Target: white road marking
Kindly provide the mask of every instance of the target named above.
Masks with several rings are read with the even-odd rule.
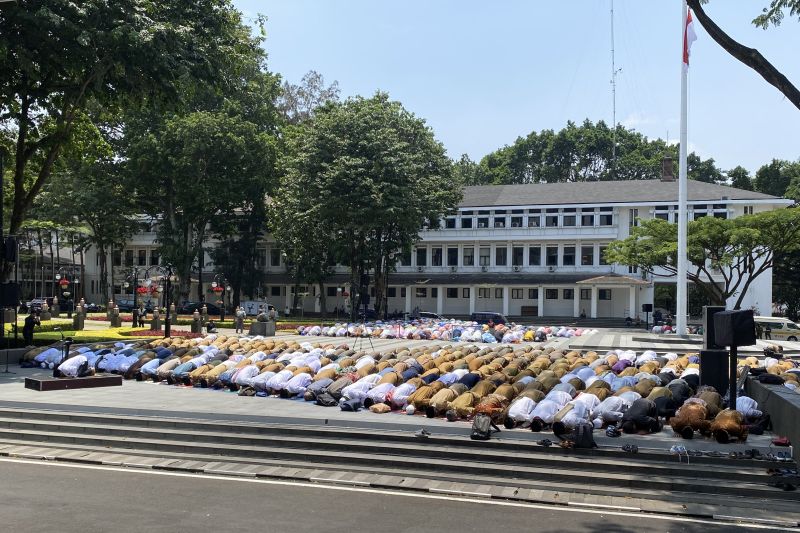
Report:
[[[49,461],[16,459],[0,457],[0,463],[16,463],[51,467],[74,468],[129,473],[133,474],[196,478],[241,483],[258,483],[268,485],[298,487],[327,490],[356,492],[387,495],[400,497],[463,502],[472,504],[476,503],[476,499],[456,496],[438,496],[429,492],[418,493],[371,488],[328,485],[306,482],[282,481],[257,478],[246,478],[235,476],[227,476],[144,469],[137,469],[96,465],[68,464]],[[586,509],[565,506],[481,499],[480,504],[510,507],[590,514],[597,514],[605,516],[642,517],[644,513]],[[798,527],[785,527],[779,528],[774,525],[763,525],[751,522],[743,523],[719,521],[697,518],[646,513],[646,518],[666,521],[728,526],[752,529],[765,529],[798,532]]]

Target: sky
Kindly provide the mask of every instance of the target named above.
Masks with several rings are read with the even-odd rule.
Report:
[[[342,98],[385,91],[430,125],[453,159],[466,152],[474,161],[532,131],[563,128],[569,120],[612,121],[611,54],[611,0],[234,0],[234,4],[251,20],[259,13],[268,17],[265,46],[269,69],[296,84],[308,70],[317,70],[329,82],[338,80]],[[753,172],[773,158],[800,159],[800,111],[756,73],[730,56],[695,22],[698,39],[693,45],[689,78],[689,148],[704,158],[713,157],[724,171],[740,164]],[[682,41],[681,3],[677,0],[614,0],[615,57],[617,72],[617,122],[653,138],[677,139],[679,132],[680,82]],[[769,0],[710,0],[705,11],[735,39],[758,50],[796,85],[800,83],[800,20],[786,18],[781,26],[764,31],[749,23]]]

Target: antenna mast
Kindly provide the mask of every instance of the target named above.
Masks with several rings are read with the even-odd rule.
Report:
[[[615,46],[614,23],[614,0],[611,0],[610,18],[611,28],[611,56],[612,76],[611,80],[612,92],[612,178],[616,178],[616,128],[617,124],[616,119],[616,78],[621,69],[616,69],[615,60]]]

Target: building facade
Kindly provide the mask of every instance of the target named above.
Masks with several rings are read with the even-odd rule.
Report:
[[[594,182],[466,187],[458,211],[421,233],[419,242],[412,251],[401,256],[389,281],[388,308],[390,312],[432,311],[445,316],[465,316],[477,311],[493,311],[516,317],[540,317],[643,318],[642,303],[653,303],[656,287],[675,285],[675,278],[643,275],[626,266],[604,262],[604,249],[613,241],[626,238],[640,221],[657,217],[677,223],[677,181],[640,181]],[[688,190],[690,220],[705,216],[728,218],[785,207],[792,202],[760,193],[690,180]],[[258,295],[243,295],[242,299],[265,299],[282,311],[294,304],[293,282],[286,272],[283,254],[269,236],[259,248],[258,263],[265,276]],[[115,267],[114,294],[125,294],[122,271],[130,266],[147,267],[159,262],[155,233],[139,233],[123,250],[116,251],[108,262]],[[347,268],[339,266],[324,288],[327,312],[348,307],[351,292]],[[766,273],[750,286],[742,307],[753,307],[768,315],[772,308],[772,273]],[[298,298],[304,312],[321,312],[319,287],[300,287]],[[94,268],[98,261],[89,257],[86,262],[92,293],[101,293]],[[205,271],[213,271],[213,265],[207,256]]]

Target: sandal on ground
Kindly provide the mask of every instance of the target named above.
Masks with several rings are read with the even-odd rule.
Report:
[[[638,453],[638,446],[633,444],[626,444],[622,446],[622,450],[629,453]]]
[[[536,442],[536,444],[537,444],[544,447],[548,447],[552,446],[553,442],[551,440],[547,439],[543,439]]]

